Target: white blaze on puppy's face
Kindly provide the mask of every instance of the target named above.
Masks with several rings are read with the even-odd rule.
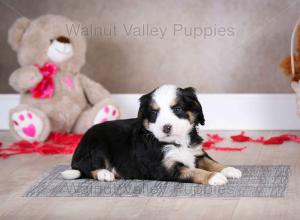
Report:
[[[177,96],[177,87],[173,85],[164,85],[156,90],[153,94],[152,97],[153,104],[157,107],[158,112],[157,113],[156,120],[152,123],[150,120],[148,130],[152,132],[156,138],[161,141],[170,142],[174,142],[180,144],[189,143],[189,138],[188,134],[189,134],[193,126],[187,118],[181,118],[176,115],[172,109],[172,107],[176,104]]]

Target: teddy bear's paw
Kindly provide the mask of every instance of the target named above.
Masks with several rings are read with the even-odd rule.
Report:
[[[18,135],[23,139],[28,141],[32,141],[36,140],[39,135],[41,134],[43,126],[42,120],[35,114],[33,112],[26,110],[22,110],[22,111],[14,113],[12,117],[13,128]]]
[[[112,105],[107,105],[100,109],[100,110],[96,115],[96,116],[94,120],[94,124],[102,123],[108,121],[116,120],[118,118],[119,114],[119,110],[115,107]]]

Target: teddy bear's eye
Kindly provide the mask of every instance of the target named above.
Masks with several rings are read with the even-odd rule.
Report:
[[[53,39],[50,39],[50,44],[54,43],[53,42]]]

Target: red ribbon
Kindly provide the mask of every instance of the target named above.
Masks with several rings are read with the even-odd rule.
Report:
[[[33,88],[31,90],[32,97],[37,98],[49,98],[53,96],[54,92],[54,77],[57,72],[58,69],[56,65],[52,63],[47,63],[42,66],[40,66],[36,65],[43,77],[43,79]]]
[[[244,131],[237,135],[234,135],[230,137],[233,142],[239,142],[243,143],[248,142],[260,143],[264,145],[277,145],[282,144],[287,141],[291,141],[293,142],[300,143],[300,139],[297,135],[291,134],[284,134],[276,136],[271,137],[267,139],[266,139],[262,136],[261,136],[257,138],[253,138],[246,135]],[[203,142],[202,146],[204,150],[228,151],[242,151],[247,147],[220,147],[216,145],[221,142],[225,139],[217,134],[207,134],[208,138],[208,140],[204,142]]]
[[[217,134],[207,134],[208,140],[204,142],[203,142],[202,146],[204,150],[208,150],[225,151],[242,151],[247,147],[220,147],[216,146],[216,144],[223,141],[224,139],[225,138],[221,137]]]
[[[269,139],[266,139],[263,137],[262,136],[256,139],[254,139],[245,135],[245,133],[244,131],[239,134],[234,136],[231,136],[231,139],[235,142],[254,142],[261,143],[265,145],[274,144],[281,144],[285,142],[286,141],[291,141],[295,142],[300,143],[300,137],[296,136],[298,135],[288,134],[284,134],[277,136],[270,137]]]

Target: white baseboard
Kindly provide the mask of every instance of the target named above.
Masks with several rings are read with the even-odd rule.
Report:
[[[206,120],[206,124],[203,129],[208,130],[300,130],[300,118],[296,112],[295,94],[200,94],[198,97],[202,105]],[[114,94],[113,97],[115,99],[121,110],[122,118],[127,118],[136,117],[138,108],[138,98],[142,95],[138,94]],[[9,94],[7,95],[0,95],[0,129],[8,129],[8,118],[9,110],[19,103],[19,95]]]

